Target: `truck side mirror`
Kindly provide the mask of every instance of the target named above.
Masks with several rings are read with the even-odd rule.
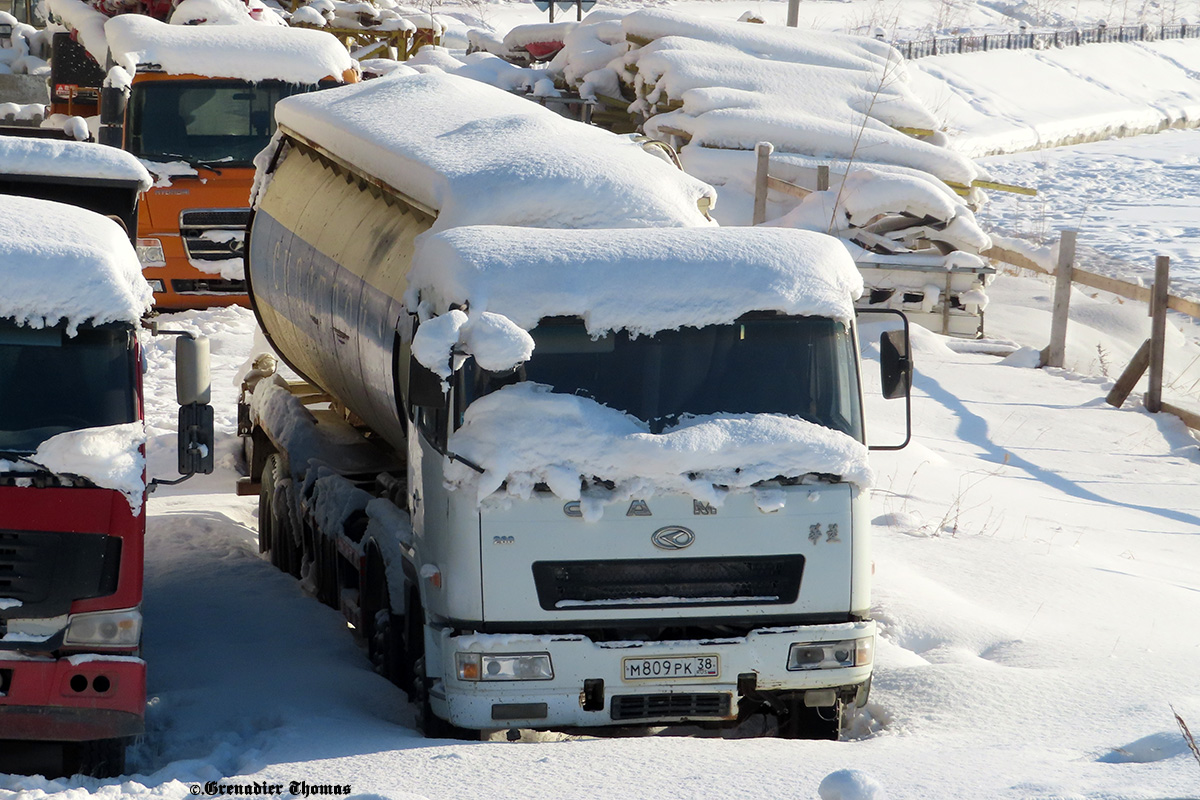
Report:
[[[435,408],[442,407],[446,402],[446,396],[442,386],[442,380],[414,357],[410,356],[407,399],[408,405],[413,408],[418,407]]]
[[[119,148],[123,147],[123,137],[124,119],[127,102],[127,97],[124,90],[118,87],[106,86],[100,89],[100,124],[98,142],[102,144]]]
[[[884,332],[880,340],[880,363],[882,394],[887,399],[895,399],[907,396],[911,390],[912,378],[912,363],[909,351],[909,343],[905,330],[898,329]]]
[[[177,400],[180,406],[178,430],[178,453],[179,471],[181,475],[212,474],[214,467],[214,413],[210,403],[211,396],[209,339],[180,335],[176,344],[176,380]]]
[[[179,411],[178,434],[178,453],[179,471],[180,475],[211,474],[214,469],[214,413],[211,405],[194,403],[181,406]]]
[[[187,335],[178,337],[176,347],[176,375],[177,403],[182,406],[193,404],[209,404],[211,399],[210,368],[210,351],[209,340],[205,337],[192,337]]]

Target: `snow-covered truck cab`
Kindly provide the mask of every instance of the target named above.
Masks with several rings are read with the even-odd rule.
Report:
[[[99,65],[110,59],[117,67],[109,70],[101,96],[99,142],[121,147],[142,160],[156,177],[155,185],[145,193],[141,207],[137,251],[159,309],[203,308],[247,303],[243,267],[243,242],[249,215],[248,199],[254,175],[253,157],[267,145],[275,129],[274,106],[282,97],[357,81],[356,67],[343,46],[330,33],[261,24],[227,25],[170,25],[140,14],[123,14],[111,19],[73,0],[57,0],[52,7],[80,30],[80,39]],[[80,46],[60,36],[64,59]],[[83,32],[99,28],[104,36],[90,38]]]
[[[407,300],[432,315],[416,329],[405,397],[412,422],[408,451],[413,563],[428,624],[424,646],[431,712],[463,729],[727,723],[769,713],[785,734],[836,736],[843,708],[866,702],[876,628],[869,615],[870,558],[862,404],[852,302],[862,287],[844,247],[829,237],[797,231],[734,229],[536,232],[525,229],[461,228],[433,235],[421,245]],[[434,392],[426,369],[447,382]]]
[[[0,475],[0,730],[11,752],[14,740],[60,743],[61,762],[37,768],[103,775],[122,774],[126,741],[144,730],[146,665],[141,658],[143,562],[146,493],[140,327],[152,299],[126,230],[96,213],[56,202],[0,194],[0,212],[8,224],[0,234]],[[197,421],[195,446],[212,443],[211,410],[206,407],[208,422]],[[104,175],[104,147],[77,145],[95,151]],[[195,387],[202,382],[200,375],[185,369]]]

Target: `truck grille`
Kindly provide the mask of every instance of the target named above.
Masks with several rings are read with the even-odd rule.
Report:
[[[186,210],[181,213],[180,228],[204,228],[245,229],[249,221],[250,215],[250,208],[240,208],[238,209],[220,209]]]
[[[535,562],[532,567],[540,605],[545,610],[563,610],[636,607],[640,608],[754,604],[791,604],[797,600],[804,563],[803,555],[776,555],[737,558],[652,559],[558,562]]]
[[[250,209],[209,209],[182,211],[180,217],[180,232],[187,256],[191,261],[219,261],[242,257],[244,248],[244,234],[250,218]],[[238,238],[219,241],[204,238],[203,233],[210,232],[237,232]]]
[[[0,612],[4,617],[40,618],[66,614],[73,600],[104,596],[116,592],[119,573],[121,539],[104,535],[52,532],[0,531],[0,597],[21,601],[21,605]]]
[[[612,697],[610,712],[611,718],[616,721],[638,720],[668,718],[728,718],[730,714],[730,695],[725,693],[714,693],[692,694],[673,693],[669,694],[625,695]]]
[[[172,290],[177,294],[185,295],[247,294],[245,281],[239,280],[229,280],[214,278],[197,280],[184,279],[171,281]]]

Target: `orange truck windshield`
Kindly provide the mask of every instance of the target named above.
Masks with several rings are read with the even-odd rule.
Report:
[[[134,84],[130,99],[127,149],[136,156],[157,161],[180,160],[191,163],[220,164],[231,166],[249,166],[256,154],[266,146],[275,129],[273,108],[280,99],[310,88],[279,82],[250,83],[234,80],[183,80],[150,81]]]

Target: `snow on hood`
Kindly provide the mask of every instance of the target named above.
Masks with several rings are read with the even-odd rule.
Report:
[[[51,437],[41,444],[31,459],[56,473],[76,475],[88,479],[99,487],[119,491],[126,497],[133,515],[140,514],[145,488],[144,474],[145,460],[142,450],[146,440],[145,428],[142,420],[130,423],[65,432]]]
[[[0,216],[5,222],[0,238],[0,318],[8,317],[33,327],[51,326],[65,319],[68,335],[74,335],[78,325],[90,321],[94,324],[122,321],[135,325],[150,310],[153,294],[142,274],[141,266],[124,230],[113,221],[91,211],[48,201],[0,195]]]
[[[466,409],[463,425],[449,437],[449,450],[484,468],[482,475],[458,460],[446,465],[447,485],[473,492],[481,504],[503,486],[505,494],[491,499],[528,498],[537,483],[543,483],[564,500],[580,500],[585,520],[598,519],[606,502],[657,492],[677,492],[719,506],[725,490],[747,490],[754,484],[780,476],[797,477],[812,473],[836,475],[863,488],[872,480],[865,446],[846,434],[795,418],[764,414],[732,414],[689,417],[662,434],[651,434],[645,422],[584,397],[554,393],[547,385],[519,382],[476,400]],[[615,489],[581,489],[582,481],[593,476],[616,483]]]
[[[0,174],[21,175],[39,175],[113,180],[136,181],[141,192],[147,190],[154,183],[151,175],[136,157],[120,149],[89,143],[7,136],[0,138]]]
[[[697,200],[716,197],[714,189],[645,151],[631,139],[570,121],[547,109],[482,83],[449,74],[392,75],[354,86],[286,98],[276,106],[276,120],[362,170],[400,189],[419,203],[438,210],[437,229],[476,224],[495,224],[569,228],[702,226],[712,224],[698,208]]]
[[[264,24],[226,25],[171,25],[138,14],[126,14],[107,20],[103,29],[114,60],[132,74],[139,64],[156,64],[169,74],[194,74],[251,81],[278,80],[299,84],[315,84],[326,78],[340,79],[355,66],[345,48],[328,32]]]

